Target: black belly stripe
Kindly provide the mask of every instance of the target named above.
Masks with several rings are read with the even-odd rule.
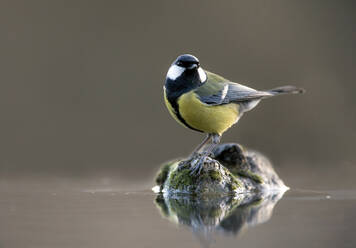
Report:
[[[173,108],[178,119],[187,127],[191,129],[199,132],[204,132],[202,131],[197,129],[189,125],[181,115],[179,109],[178,102],[178,98],[168,98],[167,96],[167,98],[169,102]]]

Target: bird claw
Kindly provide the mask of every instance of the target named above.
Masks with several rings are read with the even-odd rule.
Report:
[[[194,163],[190,164],[192,165],[190,173],[190,175],[196,175],[200,174],[203,168],[205,162],[206,156],[203,156],[199,158],[198,161],[193,161],[196,163],[192,164]]]

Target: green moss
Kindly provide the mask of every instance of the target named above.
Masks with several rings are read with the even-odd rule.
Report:
[[[262,177],[248,170],[240,170],[242,171],[238,171],[237,174],[242,177],[249,178],[257,183],[262,184],[263,182],[263,181]]]
[[[157,176],[156,177],[156,181],[157,185],[163,185],[165,182],[168,176],[170,170],[172,166],[175,162],[176,161],[172,161],[162,166]]]
[[[172,188],[177,189],[182,189],[188,186],[194,185],[195,183],[195,177],[191,175],[190,174],[190,170],[188,169],[183,169],[179,171],[177,170],[172,172],[170,176],[170,183]]]
[[[229,175],[231,179],[232,184],[231,185],[231,190],[235,190],[241,187],[242,187],[242,183],[232,174],[230,172],[230,175]]]
[[[215,187],[213,184],[217,184],[221,183],[224,179],[224,177],[221,173],[221,171],[212,169],[210,170],[203,170],[201,174],[197,175],[191,175],[191,169],[189,163],[179,163],[177,160],[172,162],[165,164],[161,169],[156,179],[157,184],[163,187],[165,183],[169,181],[169,188],[173,190],[184,191],[194,193],[199,185],[199,190],[202,194],[206,193],[210,193],[213,189],[209,188],[201,188],[200,185],[207,185],[212,184],[211,187]],[[257,182],[260,183],[262,182],[262,178],[255,174],[248,171],[243,171],[241,170],[236,174],[226,169],[225,172],[229,178],[228,180],[229,182],[227,186],[229,191],[233,192],[243,187],[243,183],[241,182],[240,177],[248,177]]]
[[[217,181],[221,181],[222,179],[222,178],[219,172],[214,170],[210,170],[212,171],[209,171],[209,175],[212,180]]]
[[[238,187],[234,184],[232,184],[231,187],[231,191],[234,191],[238,189]]]

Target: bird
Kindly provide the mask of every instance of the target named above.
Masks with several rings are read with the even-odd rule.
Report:
[[[200,64],[198,58],[190,54],[184,54],[177,57],[171,65],[168,70],[163,88],[165,104],[169,112],[176,121],[185,127],[206,134],[204,140],[195,148],[193,152],[185,162],[190,162],[193,158],[198,157],[195,163],[191,165],[190,170],[191,174],[196,174],[200,173],[207,158],[219,143],[224,132],[237,123],[243,114],[251,110],[257,106],[261,100],[283,94],[294,94],[303,93],[304,89],[293,86],[283,86],[264,91],[259,91],[241,84],[233,82],[219,75],[203,69]]]

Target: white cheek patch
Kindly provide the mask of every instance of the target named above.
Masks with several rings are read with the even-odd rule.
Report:
[[[207,78],[207,76],[203,69],[201,68],[198,69],[199,77],[201,82],[205,82]]]
[[[182,75],[182,74],[185,70],[185,68],[175,65],[172,65],[169,69],[167,73],[167,78],[172,79],[170,80],[174,80],[176,79],[180,76]]]

